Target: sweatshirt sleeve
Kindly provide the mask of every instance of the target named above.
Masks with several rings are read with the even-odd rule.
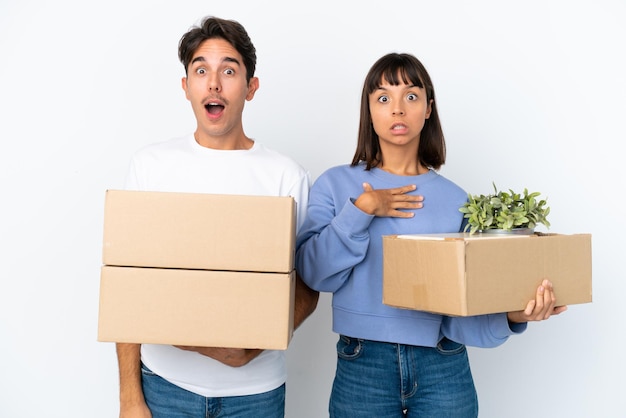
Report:
[[[353,267],[361,262],[367,253],[370,238],[368,228],[374,216],[369,215],[357,208],[350,197],[338,198],[332,194],[332,189],[325,178],[320,178],[311,189],[306,217],[304,224],[298,236],[296,246],[296,268],[304,281],[308,286],[317,291],[334,292],[342,286],[348,279]]]
[[[464,317],[450,317],[444,316],[443,318],[441,331],[444,336],[451,340],[470,346],[485,348],[491,348],[496,347],[506,342],[509,336],[522,333],[527,329],[527,323],[517,324],[509,324],[506,313],[493,314]]]

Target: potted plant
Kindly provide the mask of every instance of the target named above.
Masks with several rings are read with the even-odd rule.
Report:
[[[494,194],[484,195],[476,195],[468,194],[468,201],[459,209],[468,221],[463,231],[473,234],[477,232],[488,233],[498,232],[503,233],[520,233],[533,234],[536,224],[542,224],[549,228],[550,224],[547,219],[550,210],[545,199],[539,199],[540,192],[531,193],[525,188],[523,194],[516,193],[510,188],[508,192],[498,191],[494,182]]]

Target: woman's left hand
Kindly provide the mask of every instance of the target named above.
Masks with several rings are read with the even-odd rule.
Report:
[[[557,315],[567,310],[567,306],[556,306],[556,298],[552,284],[549,280],[545,279],[537,290],[535,299],[528,302],[525,310],[521,311],[508,312],[507,315],[509,322],[514,323],[521,323],[535,321],[541,321],[549,319],[553,315]]]

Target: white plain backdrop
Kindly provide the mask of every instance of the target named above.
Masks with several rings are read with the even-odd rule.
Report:
[[[318,1],[309,3],[264,1],[156,1],[0,0],[0,185],[2,192],[0,211],[0,417],[116,417],[118,413],[117,366],[113,344],[96,342],[104,190],[121,187],[130,155],[141,146],[192,131],[196,123],[179,83],[184,71],[176,56],[179,37],[205,14],[235,19],[245,25],[257,48],[260,89],[243,113],[246,134],[296,159],[316,177],[327,168],[351,161],[356,141],[361,84],[369,67],[379,56],[392,51],[413,53],[424,62],[433,79],[448,147],[448,161],[440,172],[473,193],[490,192],[492,180],[501,188],[528,188],[548,196],[553,233],[592,233],[593,261],[593,303],[571,306],[567,312],[546,322],[530,324],[526,333],[495,349],[469,349],[483,418],[550,417],[626,417],[623,303],[626,287],[624,268],[624,151],[626,3],[618,0],[501,2],[497,1]],[[323,295],[317,310],[297,332],[288,352],[287,418],[324,418],[335,365],[335,336],[331,331],[330,296]]]

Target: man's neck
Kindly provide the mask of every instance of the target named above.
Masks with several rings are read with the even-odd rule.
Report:
[[[194,134],[194,138],[198,144],[204,147],[219,150],[247,150],[253,147],[254,141],[242,134],[242,135],[236,137],[220,136],[217,137],[213,136],[199,135],[197,131]]]

